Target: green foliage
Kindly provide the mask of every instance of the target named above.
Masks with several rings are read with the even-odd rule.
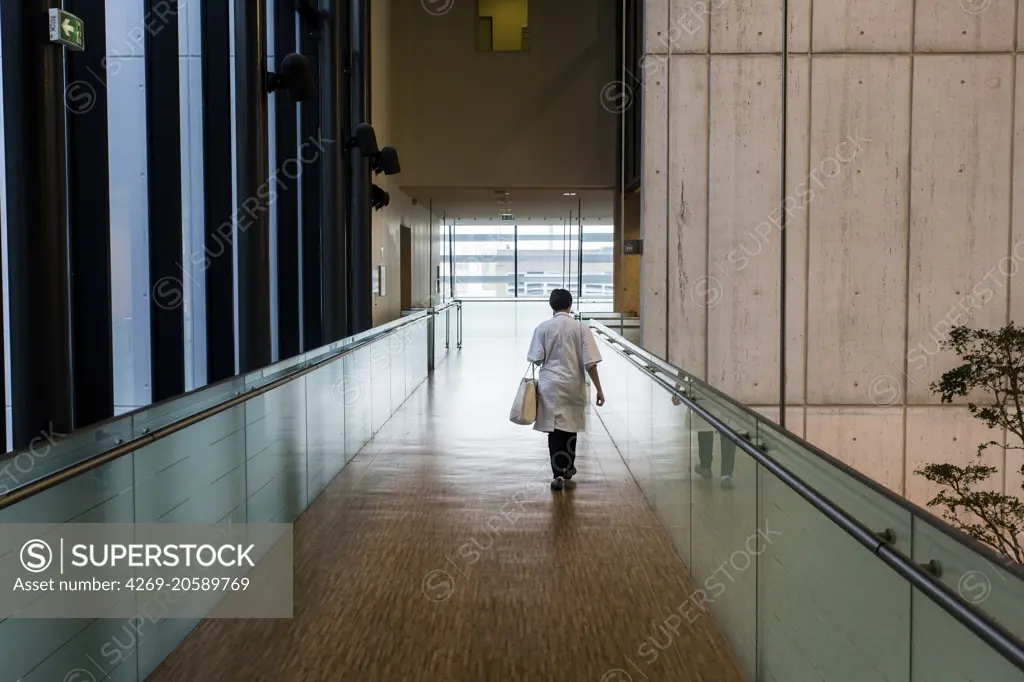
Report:
[[[981,404],[969,401],[967,410],[991,429],[1007,431],[1007,442],[988,441],[977,445],[976,457],[980,458],[986,449],[993,446],[1013,450],[1024,450],[1024,395],[1024,329],[1011,323],[996,331],[970,329],[964,326],[954,327],[941,347],[957,354],[963,363],[946,373],[929,387],[945,403],[980,392],[985,397]],[[1024,531],[1024,502],[1017,496],[976,488],[984,485],[999,470],[979,462],[962,467],[954,464],[928,464],[915,472],[944,488],[928,503],[928,507],[941,507],[946,521],[967,534],[991,546],[1016,563],[1024,563],[1024,549],[1021,545],[1021,535]],[[1020,472],[1024,478],[1024,464]]]

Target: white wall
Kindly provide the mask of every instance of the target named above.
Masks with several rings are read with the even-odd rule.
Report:
[[[792,198],[787,227],[786,363],[787,427],[920,504],[934,492],[914,470],[926,461],[967,462],[986,435],[962,404],[942,407],[928,389],[955,360],[935,349],[953,323],[992,328],[1022,317],[1018,260],[1024,256],[1024,217],[1012,196],[1024,152],[1013,140],[1024,134],[1024,108],[1015,109],[1014,95],[1021,57],[1014,52],[1014,8],[1012,0],[979,3],[933,0],[869,3],[847,0],[816,3],[812,21],[809,0],[790,0],[786,196]],[[638,68],[645,88],[642,299],[644,344],[741,400],[778,415],[780,294],[780,202],[782,109],[781,4],[776,0],[725,1],[711,18],[687,13],[696,2],[648,0],[647,57]],[[1019,475],[1021,452],[991,455],[1000,472],[995,487],[1019,493]]]
[[[614,17],[612,0],[562,0],[555,2],[535,0],[528,5],[532,51],[480,53],[476,51],[476,1],[402,2],[394,3],[393,77],[395,139],[404,169],[399,181],[405,187],[613,187],[614,179],[616,118],[600,106],[602,87],[614,78]]]

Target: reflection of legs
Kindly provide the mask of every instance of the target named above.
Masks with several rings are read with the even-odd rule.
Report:
[[[699,464],[696,468],[697,473],[706,478],[711,478],[711,469],[713,457],[713,445],[714,431],[700,431],[697,433],[698,441],[698,448]]]
[[[721,475],[724,477],[730,477],[733,475],[735,460],[735,452],[736,446],[734,442],[723,436],[720,437],[722,459],[721,466]]]

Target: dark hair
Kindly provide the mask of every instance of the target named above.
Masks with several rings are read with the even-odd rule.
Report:
[[[549,303],[552,309],[556,311],[562,311],[570,309],[572,305],[572,295],[568,290],[562,289],[555,289],[550,293]]]

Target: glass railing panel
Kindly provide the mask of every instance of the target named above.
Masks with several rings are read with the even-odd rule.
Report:
[[[662,525],[671,538],[684,562],[689,563],[690,557],[691,491],[693,460],[691,449],[689,423],[689,409],[660,384],[653,386],[652,398],[652,468],[656,472],[655,489],[655,510]]]
[[[162,427],[196,414],[238,395],[245,391],[245,377],[240,375],[137,411],[131,414],[133,437],[139,437]]]
[[[413,389],[418,388],[420,384],[427,379],[429,372],[428,360],[430,327],[427,319],[417,323],[417,336],[418,342],[416,345],[411,359],[414,367],[414,380]]]
[[[454,308],[447,308],[434,316],[434,364],[435,368],[439,367],[442,362],[446,357],[448,352],[447,343],[449,317],[453,312]]]
[[[937,562],[938,574],[933,576],[989,617],[1020,638],[1024,638],[1024,581],[1021,576],[1024,567],[985,549],[976,551],[921,518],[914,518],[912,559],[919,564],[929,564],[933,561]]]
[[[4,643],[0,660],[0,680],[30,680],[37,682],[64,680],[65,676],[78,669],[91,671],[98,680],[108,673],[126,680],[138,680],[136,660],[130,651],[115,659],[101,656],[101,647],[121,632],[124,622],[119,620],[65,619],[5,619],[0,622],[0,640]],[[85,473],[0,511],[0,524],[134,523],[132,460],[130,454]],[[27,528],[23,537],[8,533],[6,546],[0,546],[0,564],[17,563],[22,544],[36,536]]]
[[[374,384],[372,356],[370,347],[362,347],[344,356],[344,385],[342,390],[345,426],[345,456],[347,462],[356,455],[373,435],[372,414]]]
[[[246,390],[252,390],[252,388],[262,386],[302,369],[309,364],[326,357],[337,350],[327,351],[323,348],[309,353],[305,353],[279,361],[264,368],[245,374],[245,381]],[[315,361],[310,359],[316,357]]]
[[[56,431],[51,426],[41,430],[34,438],[28,448],[0,455],[0,496],[106,451],[132,439],[132,419],[129,414],[67,435]]]
[[[910,584],[773,474],[760,469],[761,516],[759,522],[759,546],[767,549],[758,558],[759,581],[758,594],[760,668],[765,680],[840,680],[906,682],[909,678],[910,634]],[[861,506],[847,509],[855,518],[864,510]]]
[[[225,522],[246,523],[246,489],[245,408],[243,403],[197,422],[182,430],[145,446],[134,453],[134,481],[136,493],[136,523],[170,523],[211,524]]]
[[[403,353],[405,373],[405,394],[406,400],[419,383],[420,357],[425,358],[427,353],[420,331],[421,321],[410,325],[403,338]]]
[[[216,414],[133,452],[134,464],[136,523],[172,523],[195,524],[246,523],[246,416],[244,403]],[[153,618],[149,635],[138,641],[139,673],[144,680],[202,619]]]
[[[913,620],[912,671],[911,682],[1024,682],[1024,674],[942,609],[930,598],[914,589],[913,600]]]
[[[372,409],[371,413],[372,421],[372,433],[376,433],[391,416],[391,361],[390,357],[391,347],[391,341],[388,336],[373,343],[370,349],[370,356]]]
[[[654,475],[651,460],[653,452],[652,379],[642,371],[635,369],[627,373],[627,382],[628,400],[626,404],[626,412],[628,431],[626,459],[631,473],[651,505],[655,506]]]
[[[320,405],[307,400],[307,382],[337,362],[322,369],[284,384],[262,395],[256,396],[244,403],[246,419],[246,478],[248,523],[290,523],[300,515],[307,505],[307,408],[311,414],[318,412]]]
[[[756,464],[753,459],[735,451],[732,443],[690,410],[687,428],[691,466],[689,473],[691,509],[689,569],[694,581],[707,595],[708,609],[721,626],[743,670],[753,679],[756,634],[757,554],[750,550],[758,539]],[[707,467],[708,478],[697,471],[698,464]],[[734,488],[727,487],[730,480],[734,482]]]
[[[408,325],[388,336],[386,342],[388,371],[390,379],[390,415],[394,413],[404,401],[407,395],[405,357],[405,347],[410,341],[412,325]]]
[[[307,459],[306,463],[307,499],[310,504],[340,471],[345,463],[345,438],[346,434],[345,413],[345,404],[347,397],[346,389],[344,356],[306,375],[306,399]]]
[[[629,397],[628,384],[629,373],[635,370],[606,342],[598,340],[603,361],[598,365],[603,388],[607,401],[596,413],[603,423],[617,449],[625,456],[628,441],[627,410]]]
[[[369,346],[324,368],[207,417],[119,459],[83,474],[0,511],[0,523],[212,523],[277,522],[293,520],[307,505],[307,429],[312,435],[324,432],[322,424],[331,423],[334,474],[371,437],[374,380],[382,382],[380,420],[390,416],[390,370],[385,366],[374,369]],[[145,622],[141,633],[128,620],[108,619],[0,620],[0,635],[7,644],[0,659],[0,679],[43,681],[67,679],[103,679],[137,682],[149,675],[201,620],[164,618]],[[44,433],[28,453],[12,453],[0,462],[11,465],[0,484],[12,489],[38,479],[118,445],[204,411],[243,392],[247,378],[252,389],[309,366],[309,358],[297,357],[144,409],[75,434]],[[410,377],[426,376],[426,357],[411,358],[418,352],[425,357],[427,326],[422,319],[410,326],[411,343],[404,347]],[[322,359],[352,343],[347,339],[318,354]],[[0,561],[18,558],[10,547],[0,547]],[[360,405],[347,420],[346,399]],[[354,424],[352,439],[345,432],[346,421]],[[348,369],[358,378],[345,377]]]
[[[895,534],[895,548],[907,556],[912,553],[910,528],[912,515],[909,508],[898,503],[881,490],[870,486],[833,463],[817,454],[810,451],[770,425],[761,423],[758,433],[767,455],[835,505],[851,514],[862,524],[876,533],[882,533],[891,529]]]
[[[749,442],[756,443],[759,436],[759,423],[764,417],[724,399],[708,386],[693,381],[685,381],[677,375],[676,381],[682,382],[688,390],[688,395],[697,401],[700,406],[741,435]],[[670,378],[668,373],[662,373],[665,378]]]
[[[5,652],[9,650],[14,655],[0,662],[0,679],[24,682],[87,682],[91,680],[118,682],[136,682],[142,679],[138,674],[137,639],[134,628],[139,628],[139,623],[125,619],[97,619],[91,620],[69,619],[18,619],[5,622],[14,626],[12,632],[4,632]],[[26,660],[32,660],[57,642],[62,645],[28,670],[24,670]],[[0,632],[7,630],[0,624]]]

